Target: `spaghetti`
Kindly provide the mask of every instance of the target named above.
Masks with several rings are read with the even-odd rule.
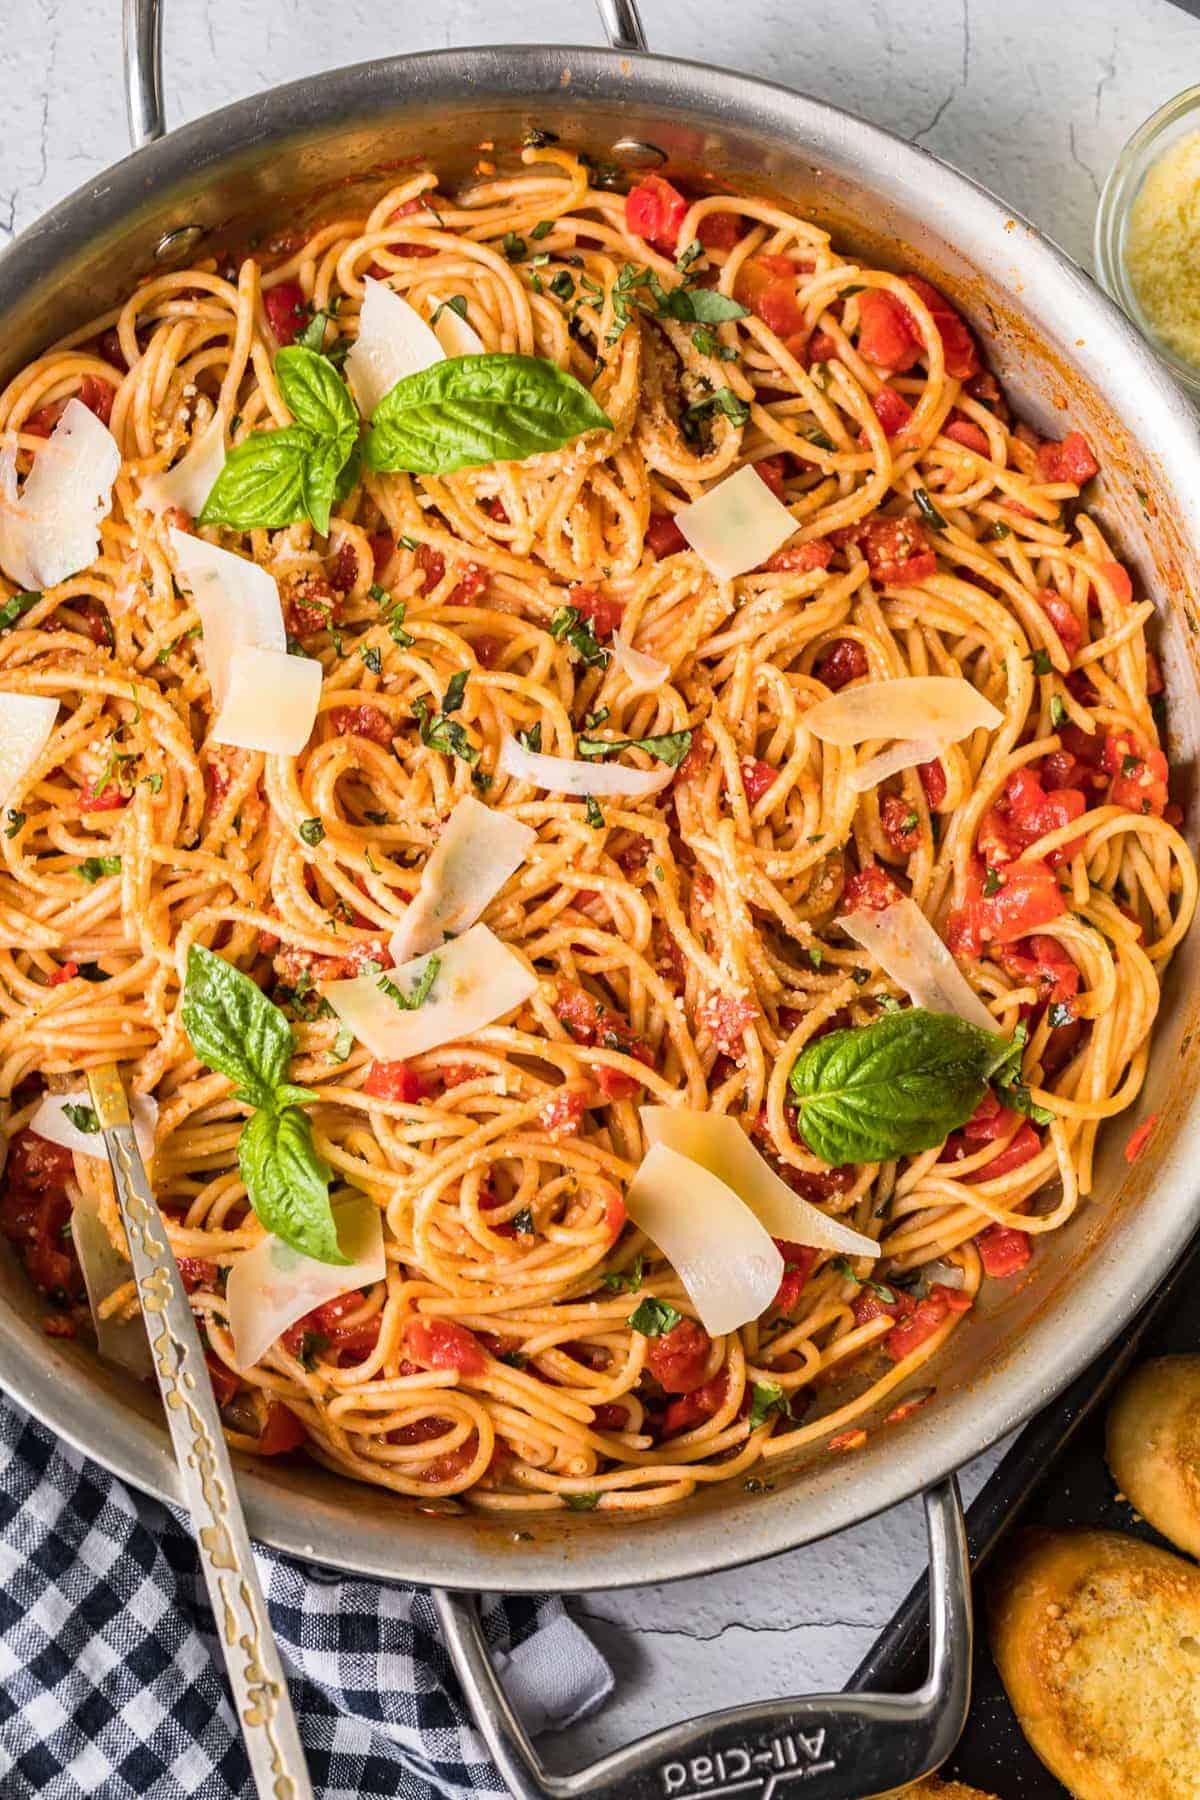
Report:
[[[106,1167],[28,1132],[39,1099],[113,1056],[158,1108],[154,1177],[236,1447],[268,1454],[300,1445],[335,1470],[415,1496],[463,1496],[487,1510],[660,1507],[712,1481],[751,1480],[803,1446],[854,1447],[872,1416],[946,1346],[986,1280],[1011,1277],[1089,1192],[1097,1134],[1141,1089],[1164,967],[1192,918],[1197,875],[1170,808],[1157,722],[1161,679],[1144,635],[1152,615],[1077,496],[1096,464],[1080,433],[1046,444],[1012,418],[965,325],[928,283],[842,259],[821,230],[772,201],[729,194],[688,199],[659,176],[623,195],[594,184],[587,164],[551,143],[448,200],[431,171],[409,175],[364,217],[336,218],[228,267],[211,262],[145,280],[125,303],[25,367],[0,398],[0,426],[26,470],[71,395],[108,422],[123,459],[95,563],[42,594],[1,593],[0,686],[61,702],[53,749],[9,808],[0,840],[0,1072],[10,1156],[0,1222],[55,1305],[46,1329],[73,1333],[81,1286],[63,1229],[72,1204],[97,1207],[115,1245],[123,1241]],[[321,312],[333,360],[350,345],[368,273],[430,315],[449,303],[490,350],[551,359],[589,388],[614,425],[551,453],[442,476],[360,473],[323,537],[308,523],[236,533],[149,509],[143,491],[220,417],[230,445],[290,422],[273,357]],[[316,1310],[246,1371],[235,1368],[223,1279],[261,1235],[236,1164],[246,1106],[193,1056],[178,1016],[187,954],[196,943],[249,972],[291,1015],[316,1144],[342,1191],[369,1196],[385,1218],[386,1278]],[[942,1147],[884,1163],[829,1168],[796,1135],[787,1078],[799,1051],[832,1028],[863,1026],[897,1003],[897,988],[833,920],[905,892],[937,926],[999,1027],[1023,1040],[1019,1111],[992,1093]],[[319,982],[379,965],[454,802],[469,793],[535,829],[537,844],[488,909],[487,925],[537,973],[537,993],[513,1015],[404,1064],[376,1064],[321,1003]],[[781,1291],[760,1320],[711,1341],[675,1272],[624,1216],[623,1194],[645,1150],[638,1105],[680,1103],[735,1116],[794,1190],[881,1243],[875,1265],[785,1243]],[[277,579],[291,636],[324,670],[316,729],[296,758],[216,747],[196,611],[173,577],[171,524],[248,555]],[[805,710],[851,683],[949,673],[985,693],[1003,721],[857,792],[854,757],[805,731]],[[643,800],[554,797],[498,768],[506,737],[567,758],[584,730],[617,741],[691,731],[691,748],[666,789]],[[686,545],[673,514],[749,463],[791,511],[796,533],[761,569],[720,581]],[[461,672],[458,753],[418,728]],[[747,309],[715,324],[669,298],[682,281]],[[667,675],[645,686],[611,650],[615,628]],[[129,1283],[103,1303],[106,1318],[136,1310]]]

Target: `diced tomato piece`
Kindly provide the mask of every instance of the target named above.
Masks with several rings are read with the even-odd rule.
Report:
[[[892,387],[884,385],[873,398],[872,405],[887,438],[892,439],[902,432],[912,419],[913,409],[902,395]]]
[[[663,254],[673,256],[677,253],[679,233],[688,209],[688,201],[667,179],[655,173],[643,177],[626,197],[625,216],[627,229],[651,244]]]
[[[652,555],[659,560],[688,549],[687,541],[670,513],[653,512],[650,516],[646,532],[646,543]]]
[[[458,577],[456,584],[450,595],[449,604],[456,606],[472,605],[486,589],[490,580],[490,573],[483,565],[473,562],[455,565],[455,572]]]
[[[1074,658],[1080,647],[1083,637],[1083,627],[1069,602],[1054,589],[1044,588],[1038,592],[1038,602],[1054,627],[1069,657]]]
[[[665,1440],[691,1430],[715,1415],[724,1403],[728,1393],[728,1374],[723,1368],[708,1382],[683,1394],[668,1404],[661,1416],[658,1435]]]
[[[219,1408],[226,1405],[241,1391],[242,1383],[237,1374],[210,1350],[205,1357],[215,1398]]]
[[[884,289],[868,289],[857,297],[859,310],[858,352],[866,361],[895,373],[902,373],[912,368],[922,355],[923,347],[910,312],[896,296]]]
[[[179,1257],[178,1264],[181,1278],[186,1292],[191,1293],[201,1286],[213,1288],[218,1278],[218,1265],[206,1259]]]
[[[1007,1107],[1003,1105],[990,1087],[961,1131],[961,1136],[970,1143],[993,1141],[1004,1136],[1015,1127],[1016,1115]]]
[[[363,1085],[363,1092],[374,1097],[403,1104],[416,1104],[427,1098],[434,1092],[436,1085],[434,1078],[427,1073],[415,1070],[411,1065],[403,1061],[373,1062]]]
[[[806,542],[789,545],[773,553],[762,567],[769,572],[810,572],[828,567],[834,554],[834,546],[827,539],[816,539]]]
[[[990,1181],[1015,1170],[1038,1155],[1042,1149],[1041,1139],[1031,1123],[1024,1119],[1011,1141],[988,1164],[964,1178],[969,1182]]]
[[[920,764],[917,770],[929,807],[934,810],[941,805],[945,798],[947,790],[947,778],[940,759],[934,759],[929,762]]]
[[[569,601],[591,625],[597,639],[608,639],[621,622],[624,610],[624,604],[603,592],[595,585],[580,585],[570,589]]]
[[[388,714],[378,707],[368,704],[334,708],[327,717],[336,735],[355,735],[365,737],[385,748],[391,745],[395,732]]]
[[[915,520],[878,517],[868,521],[863,534],[863,549],[872,577],[884,585],[917,583],[936,573],[936,557],[922,524]]]
[[[265,1420],[256,1447],[257,1453],[264,1456],[272,1456],[289,1453],[301,1447],[306,1441],[306,1433],[303,1425],[295,1413],[282,1402],[272,1401],[268,1407]]]
[[[492,496],[483,502],[483,510],[496,522],[504,524],[509,523],[509,517],[503,502],[499,496]]]
[[[944,360],[947,374],[955,379],[966,380],[976,375],[980,368],[979,353],[972,334],[957,312],[935,287],[918,275],[906,274],[904,279],[925,303],[932,316],[942,341]]]
[[[611,1243],[615,1242],[623,1229],[627,1219],[627,1214],[623,1198],[614,1191],[607,1198],[605,1212],[605,1221]]]
[[[1039,445],[1036,454],[1038,474],[1044,483],[1070,483],[1079,486],[1098,473],[1099,465],[1086,438],[1079,430],[1071,431],[1062,441],[1047,441]]]
[[[884,911],[903,897],[903,891],[888,872],[880,864],[873,864],[864,870],[851,874],[846,880],[843,898],[843,909],[848,913],[860,910]]]
[[[1130,731],[1107,734],[1104,744],[1101,767],[1112,777],[1109,795],[1111,803],[1141,815],[1162,817],[1168,801],[1168,764],[1165,755],[1157,746],[1144,749]]]
[[[1106,561],[1099,565],[1101,571],[1119,602],[1127,605],[1133,600],[1133,586],[1131,576],[1122,564],[1114,561]],[[1100,612],[1099,597],[1094,587],[1089,594],[1089,611]]]
[[[344,539],[339,545],[328,565],[328,579],[332,589],[341,594],[346,594],[353,588],[358,576],[358,559],[354,544],[348,539]]]
[[[985,895],[985,872],[982,864],[974,864],[969,874],[963,904],[950,914],[946,942],[954,955],[978,956],[985,944],[1004,944],[1037,931],[1066,912],[1066,902],[1051,868],[1044,860],[1026,858],[987,872],[995,891]]]
[[[1144,1151],[1158,1121],[1158,1114],[1153,1114],[1132,1132],[1124,1148],[1124,1158],[1130,1166],[1137,1161]]]
[[[782,454],[763,459],[751,465],[776,498],[782,501],[785,497],[784,490],[787,472],[786,459]]]
[[[451,1370],[468,1377],[480,1375],[486,1367],[486,1357],[477,1339],[471,1331],[451,1319],[413,1314],[405,1322],[403,1335],[407,1353],[421,1367],[433,1370]]]
[[[575,1042],[589,1047],[598,1045],[622,1052],[652,1067],[653,1059],[648,1046],[618,1014],[577,985],[560,980],[554,1007],[557,1016]],[[639,1085],[623,1071],[602,1067],[596,1071],[597,1086],[604,1097],[610,1099],[627,1098]]]
[[[880,806],[880,817],[882,830],[892,849],[901,855],[910,855],[919,847],[920,841],[919,819],[906,799],[897,794],[889,794],[884,796]]]
[[[998,802],[986,811],[979,827],[977,839],[979,852],[988,866],[994,869],[1019,858],[1040,838],[1073,822],[1087,810],[1087,798],[1081,790],[1068,787],[1045,791],[1035,769],[1025,766],[1010,774]],[[1079,840],[1072,840],[1049,853],[1047,860],[1052,867],[1070,859],[1078,847]]]
[[[14,1246],[30,1280],[40,1293],[70,1303],[83,1295],[82,1277],[69,1234],[70,1201],[66,1185],[73,1172],[73,1154],[24,1129],[12,1138],[0,1193],[0,1231]]]
[[[79,972],[79,965],[74,961],[67,961],[57,968],[46,980],[46,986],[52,987],[64,984],[75,978]]]
[[[943,435],[982,456],[990,456],[990,445],[985,431],[972,421],[961,417],[954,417],[943,429]]]
[[[539,1122],[545,1131],[554,1136],[568,1136],[577,1133],[587,1107],[587,1095],[583,1090],[563,1087],[557,1090],[546,1100],[539,1112]]]
[[[420,591],[423,596],[429,594],[441,583],[445,574],[445,559],[441,552],[426,544],[420,543],[415,552],[415,559],[417,566],[422,572],[423,577]]]
[[[735,299],[746,306],[783,340],[798,339],[805,329],[804,315],[796,297],[796,266],[786,257],[760,255],[747,260],[739,271],[734,285]]]
[[[395,209],[391,215],[390,223],[419,213],[426,215],[424,222],[436,226],[436,220],[430,212],[431,196],[422,195],[413,197]],[[438,254],[438,246],[429,244],[410,241],[389,243],[387,249],[392,255],[414,258],[427,258]]]
[[[304,1353],[306,1339],[313,1337],[325,1340],[326,1345],[351,1362],[360,1361],[373,1350],[377,1343],[383,1315],[377,1312],[364,1321],[348,1326],[345,1322],[347,1317],[362,1309],[362,1295],[355,1290],[320,1304],[283,1332],[281,1341],[292,1356],[299,1357]]]
[[[116,783],[108,783],[98,791],[93,788],[85,789],[79,796],[77,804],[81,814],[119,810],[127,805],[131,796],[122,792]]]
[[[385,570],[395,552],[395,541],[390,532],[380,532],[370,535],[368,540],[372,556],[373,573],[377,580]]]
[[[743,233],[743,223],[740,215],[730,211],[719,211],[706,214],[700,221],[697,228],[697,237],[704,249],[728,251],[738,243]]]
[[[117,388],[112,383],[88,374],[82,377],[78,397],[82,404],[107,426],[110,421]]]
[[[772,1309],[789,1315],[796,1306],[819,1258],[820,1252],[816,1248],[777,1238],[774,1242],[784,1260],[784,1272],[772,1304]]]
[[[299,638],[327,629],[340,621],[343,594],[336,591],[323,574],[313,569],[283,577],[279,585],[286,629],[289,635]]]
[[[914,1352],[942,1327],[952,1312],[943,1292],[931,1291],[929,1295],[915,1303],[912,1312],[891,1329],[884,1341],[884,1352],[895,1362],[899,1362]]]
[[[772,764],[752,758],[742,758],[740,765],[740,773],[748,804],[752,806],[774,785],[779,773],[778,769]]]
[[[834,640],[819,653],[813,671],[817,679],[833,691],[839,691],[851,682],[864,679],[870,670],[865,647],[857,639],[840,638]]]
[[[38,408],[23,421],[19,429],[24,433],[44,438],[49,438],[62,415],[66,405],[66,400],[59,400]]]
[[[280,346],[285,347],[293,343],[310,316],[302,288],[295,281],[286,281],[265,290],[263,294],[264,307],[273,332]]]
[[[1030,1235],[1020,1230],[996,1224],[989,1227],[978,1236],[975,1242],[985,1274],[993,1279],[1005,1279],[1023,1270],[1031,1259],[1032,1249]]]
[[[1080,977],[1077,967],[1063,946],[1053,937],[1035,933],[1028,938],[997,947],[996,958],[1000,965],[1015,981],[1036,983],[1045,1003],[1065,1003],[1078,993]]]
[[[750,999],[734,994],[714,994],[705,998],[697,1008],[697,1021],[721,1051],[733,1058],[744,1051],[744,1032],[759,1016],[758,1009]]]
[[[808,368],[819,362],[829,362],[838,358],[839,350],[838,342],[832,334],[822,329],[813,332],[805,349],[804,360]]]
[[[646,1363],[651,1373],[666,1392],[675,1394],[690,1393],[701,1385],[709,1358],[712,1341],[706,1331],[696,1321],[685,1317],[667,1332],[646,1340]]]

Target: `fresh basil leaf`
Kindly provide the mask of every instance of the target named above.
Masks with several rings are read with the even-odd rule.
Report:
[[[303,466],[302,483],[303,512],[321,535],[328,535],[332,507],[334,503],[338,476],[349,452],[347,446],[337,440],[321,440],[314,445]]]
[[[358,415],[345,382],[327,358],[315,349],[295,344],[278,352],[275,361],[275,373],[282,395],[297,421],[324,438],[335,439],[348,434],[352,442],[358,431]]]
[[[656,1297],[651,1296],[641,1301],[627,1322],[631,1328],[647,1337],[656,1337],[666,1334],[682,1321],[683,1315],[669,1303]]]
[[[685,323],[696,323],[709,326],[747,317],[749,309],[732,298],[710,289],[679,286],[667,293],[660,307],[660,314]]]
[[[94,1134],[100,1132],[100,1124],[94,1109],[89,1105],[66,1102],[63,1107],[64,1114],[75,1129],[85,1134]]]
[[[334,315],[326,310],[317,310],[307,324],[294,340],[295,346],[319,353],[323,352],[326,325],[332,322]]]
[[[473,765],[479,761],[480,752],[471,742],[464,727],[457,721],[440,712],[430,717],[426,700],[422,697],[415,702],[414,713],[418,721],[420,739],[426,746],[442,753],[455,756]]]
[[[922,519],[930,528],[940,532],[948,528],[946,519],[936,507],[924,487],[918,487],[914,490],[913,498]]]
[[[750,415],[750,406],[728,387],[723,387],[686,408],[683,421],[685,427],[694,426],[712,411],[721,411],[736,427],[745,424]]]
[[[595,798],[588,794],[585,798],[585,819],[589,827],[595,829],[602,829],[606,825],[603,812]]]
[[[242,1132],[238,1147],[239,1167],[253,1211],[265,1228],[298,1252],[328,1264],[345,1264],[349,1259],[341,1252],[329,1197],[330,1170],[315,1149],[310,1118],[297,1107],[289,1106],[279,1110],[269,1105],[256,1112]]]
[[[644,1284],[645,1258],[640,1253],[627,1271],[608,1271],[602,1277],[602,1284],[608,1291],[618,1293],[637,1292]]]
[[[830,1165],[880,1161],[934,1147],[969,1118],[986,1091],[987,1079],[1009,1053],[1008,1042],[959,1018],[912,1008],[886,1014],[864,1027],[835,1032],[804,1048],[791,1069],[789,1084],[799,1110],[799,1128],[811,1153]]]
[[[678,767],[689,751],[693,735],[690,729],[642,738],[603,740],[584,737],[578,738],[576,747],[581,758],[595,759],[614,755],[625,749],[638,748],[671,767]]]
[[[458,710],[463,702],[468,675],[468,670],[455,671],[448,682],[442,706],[442,713],[448,715]]]
[[[363,450],[367,467],[376,472],[401,471],[443,475],[463,468],[517,460],[556,449],[589,431],[614,429],[611,420],[577,379],[546,359],[496,352],[447,359],[395,383],[376,408]]]
[[[522,730],[518,729],[515,735],[518,743],[531,752],[540,754],[542,747],[542,730],[540,719],[528,730]]]
[[[239,1097],[256,1106],[268,1106],[282,1083],[293,1051],[293,1033],[282,1011],[270,1001],[253,980],[217,954],[195,944],[189,950],[181,1016],[191,1048],[200,1061],[237,1084]]]
[[[314,434],[302,424],[279,430],[256,432],[231,450],[197,520],[201,525],[220,524],[243,530],[259,527],[278,528],[306,517],[304,482],[306,463],[315,443]]]
[[[763,1383],[754,1382],[751,1391],[752,1396],[748,1422],[751,1431],[765,1423],[772,1413],[779,1413],[786,1417],[790,1409],[790,1403],[784,1389],[777,1384],[769,1382]]]

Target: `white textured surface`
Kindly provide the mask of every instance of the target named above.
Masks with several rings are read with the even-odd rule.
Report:
[[[1200,55],[1200,25],[1163,0],[747,0],[698,6],[695,0],[641,0],[653,48],[764,75],[851,108],[929,147],[1001,193],[1086,263],[1098,186],[1123,140],[1149,112],[1194,77]],[[578,1606],[618,1668],[618,1692],[600,1720],[570,1733],[569,1758],[696,1711],[770,1694],[842,1683],[923,1562],[920,1509],[913,1505],[838,1539],[740,1572],[674,1586],[590,1597]],[[281,81],[379,55],[479,42],[600,40],[586,1],[447,0],[427,12],[365,0],[167,0],[168,103],[172,123]],[[0,238],[20,228],[125,149],[117,0],[14,0],[7,0],[0,52]],[[977,1465],[965,1483],[972,1493],[986,1470]]]

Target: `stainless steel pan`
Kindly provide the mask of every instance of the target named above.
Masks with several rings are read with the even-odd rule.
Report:
[[[1200,1114],[1194,1104],[1197,935],[1175,959],[1141,1116],[1162,1115],[1148,1152],[1132,1171],[1120,1159],[1121,1126],[1107,1138],[1095,1196],[1070,1227],[1039,1247],[1035,1278],[1020,1292],[988,1299],[934,1372],[938,1397],[904,1424],[878,1430],[855,1456],[815,1455],[775,1477],[771,1493],[710,1489],[668,1514],[524,1516],[519,1538],[505,1521],[353,1487],[314,1468],[245,1467],[241,1479],[252,1532],[284,1550],[363,1573],[437,1584],[450,1647],[491,1746],[515,1793],[705,1795],[802,1782],[807,1797],[859,1796],[914,1778],[946,1755],[965,1712],[970,1628],[962,1539],[952,1472],[1047,1401],[1121,1329],[1177,1254],[1200,1216]],[[1160,606],[1175,760],[1192,763],[1200,738],[1193,545],[1200,543],[1200,446],[1191,410],[1126,321],[1063,254],[993,197],[923,151],[839,110],[756,80],[645,54],[629,0],[602,6],[613,49],[480,48],[377,61],[278,88],[162,136],[158,0],[126,0],[130,114],[137,151],[58,206],[0,257],[0,377],[11,373],[55,336],[121,297],[139,272],[202,252],[236,218],[287,226],[320,194],[378,191],[387,177],[365,173],[404,156],[427,155],[449,180],[468,174],[481,139],[512,145],[534,123],[602,157],[642,166],[659,158],[784,194],[835,231],[841,244],[934,274],[965,309],[1018,408],[1047,429],[1067,418],[1089,432],[1106,470],[1101,511]],[[935,1575],[933,1670],[922,1693],[904,1698],[788,1700],[721,1714],[661,1733],[567,1779],[540,1771],[492,1676],[469,1595],[474,1589],[575,1591],[696,1575],[771,1554],[842,1529],[925,1488]],[[69,1343],[44,1338],[24,1278],[0,1262],[0,1385],[58,1432],[140,1489],[178,1499],[171,1453],[153,1398]]]

